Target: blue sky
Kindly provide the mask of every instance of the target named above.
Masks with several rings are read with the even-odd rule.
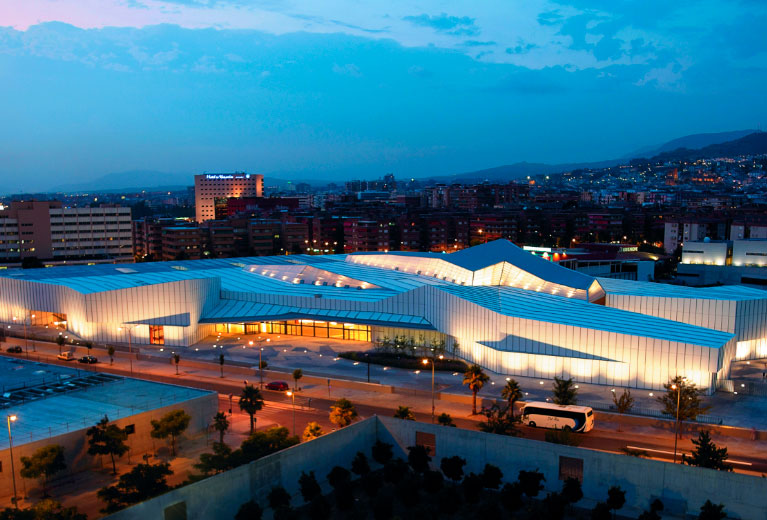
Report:
[[[240,170],[311,179],[374,178],[390,171],[401,177],[446,174],[523,161],[555,163],[613,158],[684,134],[752,128],[764,123],[767,112],[763,85],[767,84],[767,2],[749,0],[556,2],[547,0],[381,2],[272,0],[0,0],[0,177],[6,190],[35,190],[131,169],[188,172]]]

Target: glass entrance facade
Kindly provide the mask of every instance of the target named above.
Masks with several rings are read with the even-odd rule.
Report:
[[[232,332],[239,333],[243,331],[247,334],[257,334],[261,333],[316,337],[363,341],[371,342],[371,327],[367,325],[309,320],[288,320],[284,321],[273,321],[256,323],[236,324],[216,324],[216,332]]]

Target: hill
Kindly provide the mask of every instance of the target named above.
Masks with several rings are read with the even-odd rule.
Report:
[[[767,154],[767,132],[756,132],[732,141],[710,145],[697,150],[685,148],[681,148],[656,155],[651,160],[654,162],[660,162],[684,160],[692,160],[722,157],[730,157],[744,155],[758,155]]]
[[[630,154],[625,158],[652,157],[667,152],[673,151],[682,148],[693,150],[700,149],[710,145],[719,144],[739,139],[748,135],[759,132],[760,131],[751,129],[749,130],[744,130],[710,133],[705,133],[693,134],[677,138],[660,145],[644,147]]]

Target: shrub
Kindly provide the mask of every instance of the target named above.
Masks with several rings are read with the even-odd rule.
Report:
[[[411,477],[405,477],[395,486],[396,494],[401,503],[407,507],[411,508],[419,503],[421,497],[418,482]]]
[[[330,518],[332,510],[332,506],[324,496],[316,496],[311,502],[308,511],[308,515],[311,520],[326,520]]]
[[[444,480],[442,473],[438,471],[429,470],[424,473],[423,478],[423,486],[424,490],[431,494],[436,493],[442,489]]]
[[[463,480],[461,485],[466,503],[475,504],[480,500],[483,488],[481,477],[473,473],[469,473]]]
[[[466,464],[466,460],[458,456],[443,458],[440,463],[440,468],[445,476],[445,477],[456,482],[460,480],[463,476],[463,468]]]
[[[581,440],[578,436],[567,429],[563,429],[561,430],[549,430],[545,432],[545,441],[556,444],[571,446],[580,446]]]
[[[575,478],[569,477],[564,481],[561,493],[562,498],[569,504],[573,504],[579,502],[583,497],[581,482]]]
[[[513,483],[506,483],[501,490],[500,495],[500,500],[505,509],[511,512],[518,510],[522,505],[522,490],[519,482]]]
[[[438,425],[439,424],[443,426],[456,427],[456,425],[450,415],[446,413],[441,413],[437,418]]]
[[[274,511],[273,520],[298,520],[299,516],[297,512],[290,506],[282,506]]]
[[[370,467],[368,463],[367,458],[362,452],[357,452],[351,464],[351,471],[359,476],[364,476],[370,472]]]
[[[251,500],[242,504],[239,509],[234,518],[234,520],[261,520],[263,513],[262,509],[257,503]]]
[[[369,473],[361,479],[362,489],[368,497],[372,498],[376,496],[379,492],[383,484],[383,480],[378,473]]]
[[[375,520],[391,520],[393,511],[392,504],[392,496],[381,494],[375,500],[373,504],[373,515]]]
[[[301,475],[298,480],[301,494],[305,502],[310,502],[317,497],[321,495],[321,489],[316,479],[314,472],[310,471],[308,474],[302,471]]]
[[[536,497],[543,488],[542,482],[545,481],[544,475],[536,470],[537,471],[529,471],[521,470],[518,475],[518,479],[522,493],[531,498]]]
[[[388,482],[396,484],[409,473],[409,466],[401,459],[398,458],[391,461],[384,466],[384,480]]]
[[[552,493],[548,493],[542,504],[547,519],[554,520],[561,520],[564,516],[565,510],[567,503],[561,494],[554,492]]]
[[[417,446],[408,447],[408,462],[416,473],[423,473],[429,469],[429,464],[432,460],[429,454],[429,449],[421,445],[415,445]]]
[[[392,450],[393,446],[389,444],[379,441],[377,441],[372,447],[372,456],[375,461],[380,464],[383,465],[387,464],[393,458]]]
[[[276,510],[282,507],[288,507],[290,503],[291,497],[282,485],[277,487],[273,487],[268,495],[268,499],[269,505],[272,509]]]
[[[350,472],[346,469],[340,466],[335,466],[330,471],[327,476],[328,483],[336,490],[341,487],[346,485],[350,482],[351,478]]]

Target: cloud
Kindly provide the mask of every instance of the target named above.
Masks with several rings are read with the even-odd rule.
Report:
[[[417,16],[406,16],[402,19],[415,25],[425,27],[429,27],[439,32],[445,33],[458,36],[473,36],[478,35],[480,31],[475,25],[475,19],[467,16],[460,17],[454,16],[450,16],[445,13],[437,15],[422,14]]]

